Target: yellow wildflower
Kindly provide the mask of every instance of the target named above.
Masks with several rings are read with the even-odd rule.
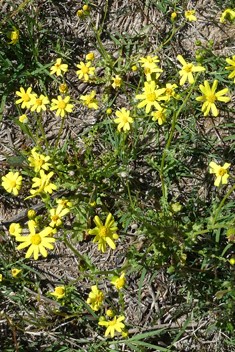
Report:
[[[39,252],[40,253],[45,257],[47,257],[47,252],[45,248],[45,247],[49,249],[54,249],[54,246],[49,242],[55,242],[55,239],[51,237],[48,237],[48,235],[51,231],[51,227],[46,227],[44,230],[39,233],[36,233],[35,230],[34,222],[35,221],[31,220],[28,222],[28,226],[31,233],[27,236],[23,236],[19,237],[16,238],[17,241],[22,242],[17,248],[17,250],[23,249],[24,248],[30,246],[27,251],[25,258],[29,258],[33,253],[34,255],[34,260],[38,259]]]
[[[58,286],[57,288],[56,286],[54,292],[53,292],[49,294],[53,295],[59,299],[63,298],[65,295],[65,287],[63,286]]]
[[[40,169],[44,169],[44,170],[48,171],[51,164],[46,161],[48,161],[50,160],[50,156],[45,156],[36,152],[36,148],[33,148],[31,152],[32,157],[31,155],[28,159],[30,163],[29,165],[30,167],[34,167],[34,171],[39,173]]]
[[[95,67],[90,67],[91,63],[91,61],[90,61],[85,64],[84,62],[80,61],[80,64],[75,65],[80,69],[75,73],[77,74],[79,79],[85,79],[83,80],[88,81],[89,79],[89,75],[94,75],[94,73]]]
[[[121,333],[123,328],[124,330],[125,326],[122,322],[125,318],[125,316],[122,316],[118,318],[117,319],[116,315],[112,321],[99,321],[99,323],[97,324],[107,327],[105,334],[105,338],[106,337],[110,334],[112,338],[113,338],[115,334],[115,330]]]
[[[175,21],[177,17],[177,13],[173,12],[171,15],[171,21],[175,22],[173,21]]]
[[[164,71],[158,67],[155,63],[151,63],[151,64],[146,65],[144,69],[144,73],[146,76],[147,81],[151,81],[152,79],[151,75],[154,73],[160,73]]]
[[[194,72],[198,72],[205,71],[205,68],[201,66],[195,66],[191,63],[187,63],[180,54],[179,56],[178,54],[177,59],[179,60],[183,67],[182,68],[179,72],[180,76],[181,76],[180,85],[183,85],[186,81],[188,78],[189,83],[192,84],[194,83],[194,78],[192,73]]]
[[[31,192],[32,196],[26,198],[26,199],[31,198],[44,191],[46,193],[50,193],[50,194],[55,190],[57,189],[57,186],[51,183],[50,184],[50,179],[54,174],[54,172],[50,172],[50,173],[46,175],[44,172],[44,170],[40,170],[40,177],[42,178],[35,177],[31,180],[35,183],[32,185],[32,189],[33,188],[39,187],[38,190],[30,190],[30,194]]]
[[[91,306],[92,310],[97,311],[98,311],[103,302],[104,298],[104,295],[102,291],[98,289],[97,285],[93,285],[95,286],[91,286],[91,291],[87,300],[87,303]]]
[[[32,89],[33,88],[29,87],[26,92],[24,89],[25,88],[20,87],[20,91],[16,91],[16,95],[20,96],[20,99],[17,100],[16,103],[17,104],[23,103],[21,104],[21,108],[25,108],[29,109],[32,103],[32,99],[37,95],[32,93],[31,94]]]
[[[220,184],[227,184],[228,182],[227,180],[229,176],[227,169],[229,168],[231,164],[227,163],[226,163],[222,166],[218,165],[214,162],[213,161],[208,165],[210,166],[209,173],[215,173],[217,178],[216,179],[214,183],[215,186],[219,187]]]
[[[111,281],[112,284],[119,290],[120,290],[124,287],[126,279],[125,278],[125,273],[122,273],[120,277],[116,276],[113,277]]]
[[[15,268],[11,270],[11,273],[14,278],[17,278],[18,274],[21,274],[19,273],[23,270],[21,268],[20,270]]]
[[[116,87],[120,88],[123,84],[123,82],[122,78],[118,75],[115,75],[117,76],[111,78],[114,82],[113,81],[112,86],[115,90]]]
[[[56,199],[56,203],[63,206],[63,208],[70,207],[74,206],[72,205],[74,204],[70,201],[66,199]]]
[[[204,116],[207,116],[211,108],[212,113],[214,116],[218,116],[218,111],[216,107],[215,103],[218,99],[218,101],[226,102],[230,101],[230,97],[223,97],[222,95],[226,94],[228,92],[228,88],[226,88],[216,93],[215,92],[219,83],[216,79],[213,83],[212,88],[210,88],[208,81],[204,81],[204,87],[203,85],[199,85],[200,90],[201,90],[204,95],[196,98],[197,101],[205,101],[203,105],[202,106],[202,111],[204,112]]]
[[[230,9],[226,9],[222,14],[221,19],[220,17],[220,22],[222,23],[226,23],[226,20],[228,20],[232,22],[233,20],[234,22],[235,16],[235,11],[234,11]]]
[[[142,67],[145,67],[149,65],[150,64],[155,63],[160,61],[159,59],[158,61],[158,56],[151,57],[149,54],[146,58],[144,57],[142,57],[137,61],[143,63]]]
[[[20,189],[22,184],[22,176],[19,175],[19,172],[13,173],[14,172],[10,172],[4,176],[2,176],[2,185],[7,192],[9,193],[13,193],[14,195],[18,195]]]
[[[144,101],[140,102],[137,107],[140,108],[144,107],[146,104],[146,111],[147,115],[149,113],[152,106],[153,106],[157,109],[161,110],[161,107],[158,102],[158,101],[162,100],[166,100],[168,98],[165,96],[160,96],[165,92],[166,88],[156,89],[158,87],[154,81],[149,81],[151,82],[145,82],[144,85],[144,91],[142,94],[136,95],[136,99],[140,99]]]
[[[19,37],[19,31],[15,26],[11,27],[15,30],[13,31],[8,33],[7,36],[7,37],[11,39],[11,42],[7,43],[10,44],[16,45],[18,41]]]
[[[106,312],[106,315],[111,318],[114,317],[115,313],[112,309],[108,309]]]
[[[197,11],[190,10],[192,11],[189,10],[185,12],[185,16],[187,20],[188,19],[190,21],[197,21],[197,19],[194,15],[194,13]]]
[[[93,61],[95,58],[95,56],[93,52],[91,52],[86,55],[86,60],[89,61]]]
[[[62,225],[62,217],[66,215],[66,214],[70,212],[71,211],[67,208],[63,208],[65,207],[63,205],[59,205],[56,209],[50,209],[51,221],[49,225],[49,226],[53,227],[56,226],[58,227]]]
[[[125,110],[125,108],[122,108],[121,111],[116,111],[116,115],[118,118],[113,121],[116,123],[118,123],[117,129],[120,133],[121,130],[126,131],[130,130],[130,124],[131,124],[135,121],[128,115],[130,115],[130,111],[129,110]]]
[[[28,123],[28,119],[26,115],[24,114],[20,116],[19,115],[19,120],[20,122],[25,124]]]
[[[22,230],[22,229],[19,223],[11,223],[10,227],[9,228],[9,232],[11,236],[15,236],[16,237],[21,236]]]
[[[232,60],[228,58],[226,60],[227,63],[231,65],[231,66],[226,67],[224,68],[228,70],[232,70],[232,71],[228,77],[229,78],[233,78],[235,75],[235,54],[232,58]],[[235,82],[235,77],[234,79],[234,84]]]
[[[135,65],[131,67],[132,71],[137,71],[138,69],[136,65]]]
[[[104,253],[106,250],[106,243],[113,249],[117,248],[116,247],[114,240],[114,239],[118,239],[119,237],[116,233],[116,232],[118,228],[116,226],[112,226],[114,225],[114,219],[111,213],[109,213],[106,220],[105,225],[103,225],[99,217],[95,215],[94,221],[96,225],[97,226],[93,229],[89,230],[89,234],[94,235],[95,235],[93,242],[98,242],[98,249],[102,251]]]
[[[85,16],[82,10],[78,10],[77,12],[77,16],[81,19],[83,19]]]
[[[82,102],[85,107],[87,104],[88,108],[91,108],[98,109],[98,103],[97,99],[94,98],[95,94],[96,94],[95,91],[92,91],[90,95],[81,96],[80,99],[84,101]]]
[[[61,84],[59,88],[59,91],[64,94],[66,94],[68,90],[68,88],[66,84]]]
[[[166,85],[166,89],[165,93],[168,98],[166,101],[168,103],[170,101],[170,97],[172,97],[176,99],[179,99],[180,97],[179,95],[175,93],[175,88],[179,87],[175,84],[167,83]]]
[[[3,278],[2,274],[0,274],[0,282],[2,282]]]
[[[72,108],[75,106],[71,104],[69,104],[70,99],[69,95],[68,97],[67,95],[63,101],[62,96],[58,96],[57,99],[52,99],[52,104],[50,110],[54,110],[57,109],[56,114],[56,116],[61,116],[62,118],[65,116],[65,112],[72,112]]]
[[[166,119],[166,112],[165,114],[166,109],[165,109],[161,107],[160,106],[160,110],[159,108],[158,110],[151,113],[152,119],[153,121],[157,121],[159,125],[161,125],[165,123]]]
[[[110,108],[106,110],[106,113],[109,115],[113,114],[112,113],[112,109]]]
[[[32,99],[31,104],[32,105],[31,110],[32,111],[36,110],[37,113],[40,113],[41,110],[46,111],[46,104],[49,104],[49,100],[48,97],[45,96],[41,94],[39,97],[36,96]]]
[[[68,70],[68,65],[66,64],[61,64],[62,59],[60,58],[59,57],[56,61],[55,65],[53,65],[50,69],[50,74],[52,74],[56,73],[57,76],[60,76],[62,72],[67,72]]]

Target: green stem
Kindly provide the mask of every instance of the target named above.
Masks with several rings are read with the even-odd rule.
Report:
[[[54,157],[54,156],[56,152],[56,151],[59,141],[62,131],[65,119],[65,115],[62,119],[62,121],[59,132],[58,137],[56,141],[56,142],[53,152],[53,159]]]
[[[71,245],[65,237],[64,236],[64,241],[67,246],[72,250],[74,254],[80,258],[80,259],[86,263],[90,270],[92,269],[92,266],[86,261],[85,257],[84,257]]]
[[[221,209],[225,201],[230,194],[234,191],[235,187],[235,185],[234,185],[225,196],[221,202],[215,216],[213,220],[212,225],[214,225],[217,219]]]

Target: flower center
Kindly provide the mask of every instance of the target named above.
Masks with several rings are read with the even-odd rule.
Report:
[[[59,295],[63,295],[65,293],[65,289],[63,287],[59,287],[56,289],[56,293]]]
[[[61,218],[57,215],[52,216],[51,218],[53,222],[57,222],[57,220],[58,220]]]
[[[166,88],[166,91],[165,91],[167,95],[171,95],[172,93],[172,89],[170,88]]]
[[[104,225],[100,230],[99,234],[101,238],[102,237],[106,237],[108,233],[108,230]]]
[[[93,98],[89,97],[87,97],[86,103],[89,104],[93,102]]]
[[[121,81],[120,79],[115,79],[114,82],[116,85],[120,85]]]
[[[63,101],[59,101],[58,104],[58,108],[61,109],[65,109],[66,105],[67,104]]]
[[[213,93],[212,95],[210,95],[206,96],[207,101],[211,102],[209,103],[214,103],[214,100],[215,102],[217,98],[216,97]]]
[[[121,278],[123,279],[118,279],[117,282],[117,286],[119,289],[123,288],[123,287],[125,283],[125,279]]]
[[[126,116],[122,116],[124,117],[122,119],[124,123],[127,123],[128,119]]]
[[[88,67],[84,66],[81,68],[81,70],[84,74],[88,73],[89,69]]]
[[[158,119],[163,117],[163,113],[161,111],[157,111],[159,112],[155,112],[157,113],[155,114]]]
[[[154,102],[156,100],[156,96],[155,92],[151,93],[148,93],[147,96],[147,100],[151,102]]]
[[[186,16],[190,16],[192,13],[192,11],[186,11]]]
[[[57,64],[59,63],[55,64],[55,68],[58,69],[60,69],[61,65],[62,64]]]
[[[33,245],[39,245],[42,241],[41,236],[38,234],[36,234],[30,237],[32,238],[30,240]]]
[[[61,92],[66,92],[67,88],[68,87],[64,84],[62,84],[59,89],[60,89]]]
[[[96,296],[96,301],[98,302],[102,302],[102,295],[100,294]]]
[[[147,60],[150,64],[151,63],[153,62],[152,58],[147,58],[146,62]]]
[[[16,182],[14,181],[10,181],[10,185],[12,189],[13,188],[16,186]]]
[[[22,98],[24,102],[28,102],[30,99],[29,95],[28,94],[24,94],[23,93]]]
[[[17,33],[13,32],[11,36],[12,41],[13,40],[17,40],[19,36]]]
[[[44,162],[42,159],[37,159],[39,160],[36,160],[35,164],[39,166],[42,166]]]
[[[184,71],[188,73],[191,72],[192,72],[192,70],[193,64],[187,64],[186,66],[185,64]]]
[[[218,170],[218,175],[222,177],[223,176],[227,173],[225,169],[221,168]]]
[[[145,75],[150,74],[151,73],[151,69],[148,67],[147,66],[144,70]]]
[[[116,325],[117,321],[116,316],[113,321],[109,321],[109,325],[112,326]]]
[[[41,106],[42,104],[42,100],[40,99],[36,99],[35,103],[37,106]]]

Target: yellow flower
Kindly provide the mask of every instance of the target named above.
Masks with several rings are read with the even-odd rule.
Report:
[[[88,11],[89,10],[89,6],[88,5],[84,5],[83,7],[83,11]]]
[[[15,27],[13,25],[12,29],[13,27],[14,31],[8,33],[7,36],[7,37],[11,39],[11,42],[7,43],[10,44],[16,45],[17,41],[18,43],[19,35],[19,30]]]
[[[145,67],[150,64],[155,63],[160,61],[159,59],[158,61],[158,56],[151,57],[149,54],[146,58],[144,57],[142,57],[137,61],[143,63],[142,67]]]
[[[110,334],[112,338],[113,338],[115,334],[115,330],[121,333],[123,328],[124,330],[125,326],[121,321],[123,321],[125,318],[125,316],[122,316],[118,318],[117,319],[116,315],[112,321],[99,321],[99,323],[97,324],[107,327],[106,331],[105,332],[105,337],[106,337]]]
[[[137,71],[138,69],[136,65],[135,65],[131,67],[132,71]]]
[[[109,115],[113,114],[112,113],[112,109],[110,108],[106,110],[106,113]]]
[[[208,81],[204,81],[205,86],[201,85],[199,87],[202,92],[205,95],[196,98],[197,101],[205,101],[203,105],[202,106],[202,111],[204,112],[204,116],[207,116],[211,108],[212,113],[214,116],[218,116],[218,111],[215,104],[216,100],[226,102],[230,101],[230,97],[223,97],[222,95],[226,94],[228,92],[228,88],[226,88],[216,93],[215,92],[216,89],[218,85],[218,81],[216,79],[213,83],[212,88],[210,88]]]
[[[30,86],[25,92],[24,88],[20,87],[20,91],[16,91],[16,94],[21,97],[16,102],[16,104],[18,104],[23,103],[21,104],[21,108],[25,108],[29,109],[31,105],[32,101],[32,99],[37,95],[35,94],[31,94],[32,89]]]
[[[71,211],[67,208],[63,208],[65,207],[63,205],[59,205],[56,209],[50,209],[51,221],[49,225],[50,226],[52,227],[57,226],[57,227],[62,225],[62,217],[66,215],[66,214],[70,212]]]
[[[123,84],[122,78],[118,75],[115,75],[117,76],[111,78],[114,82],[113,81],[112,86],[115,90],[116,87],[120,88]]]
[[[22,176],[19,175],[19,172],[13,173],[14,172],[9,172],[9,173],[2,177],[2,185],[7,192],[9,193],[13,193],[14,195],[18,195],[19,192],[17,192],[21,189],[22,181]]]
[[[173,12],[171,15],[171,20],[174,21],[175,21],[177,17],[177,13]]]
[[[90,291],[89,296],[86,302],[91,305],[92,310],[97,311],[98,311],[103,302],[104,298],[104,295],[102,291],[98,289],[97,285],[93,285],[95,286],[91,286],[91,293]]]
[[[144,107],[146,104],[146,111],[147,115],[149,113],[152,106],[156,107],[155,108],[160,110],[162,108],[161,107],[158,102],[160,100],[165,100],[168,98],[165,96],[160,96],[165,92],[166,88],[156,89],[158,87],[154,81],[150,81],[149,83],[147,82],[144,83],[144,93],[140,94],[141,95],[136,95],[136,99],[139,99],[144,100],[140,103],[139,103],[137,107],[140,108]]]
[[[197,19],[194,15],[195,11],[191,10],[190,12],[189,10],[185,12],[185,16],[187,20],[188,19],[190,21],[197,21]]]
[[[45,96],[41,94],[39,97],[36,96],[32,99],[31,104],[32,105],[31,110],[32,111],[36,110],[37,113],[40,113],[41,110],[46,111],[46,104],[49,104],[49,100],[47,96],[46,98]]]
[[[75,65],[81,70],[76,71],[76,75],[77,74],[79,79],[85,79],[83,80],[88,81],[89,79],[89,75],[94,75],[94,73],[95,67],[90,67],[91,63],[91,61],[90,61],[85,64],[84,62],[80,61],[80,64]]]
[[[226,23],[226,20],[228,20],[232,22],[235,18],[235,13],[234,11],[230,9],[226,9],[222,14],[221,19],[220,17],[220,22],[222,23]]]
[[[96,225],[97,226],[93,229],[89,230],[89,234],[94,235],[95,235],[93,242],[98,242],[98,249],[102,251],[104,253],[106,250],[106,243],[113,249],[117,248],[116,247],[114,240],[114,239],[118,239],[119,237],[116,233],[116,232],[118,228],[116,226],[112,226],[114,225],[114,219],[111,213],[109,213],[106,220],[105,225],[103,225],[99,217],[95,215],[94,221]]]
[[[165,123],[166,119],[166,113],[163,113],[167,110],[165,109],[161,107],[160,106],[160,110],[159,108],[158,110],[151,113],[152,119],[153,121],[157,121],[159,125],[161,125]]]
[[[24,124],[28,123],[28,119],[26,115],[24,114],[20,116],[19,117],[19,121],[22,123],[26,123]]]
[[[54,65],[49,69],[51,70],[50,74],[52,74],[56,73],[57,76],[61,75],[62,71],[65,72],[69,71],[68,70],[68,65],[66,64],[61,64],[62,59],[60,57],[58,60],[57,58],[55,65]]]
[[[38,190],[30,190],[30,193],[33,195],[26,198],[24,199],[28,199],[31,198],[44,191],[46,193],[50,193],[50,194],[55,190],[57,189],[57,186],[51,183],[50,182],[50,178],[55,174],[52,172],[46,175],[44,172],[44,170],[40,170],[40,178],[35,177],[31,180],[35,183],[32,185],[32,189],[33,188],[39,187]]]
[[[231,265],[234,265],[235,263],[235,258],[231,258],[229,261]]]
[[[217,178],[216,179],[214,183],[215,186],[219,187],[220,184],[227,184],[228,182],[227,180],[229,176],[227,169],[229,168],[231,164],[227,163],[226,163],[222,166],[218,165],[214,162],[210,162],[209,167],[210,165],[209,173],[215,173]]]
[[[82,10],[78,10],[77,12],[77,16],[81,19],[83,19],[85,16]]]
[[[114,317],[115,314],[113,310],[112,309],[108,309],[106,312],[106,315],[111,318]]]
[[[167,104],[170,100],[170,97],[172,97],[176,99],[179,99],[180,97],[179,95],[175,93],[175,88],[179,87],[175,84],[173,84],[167,83],[166,85],[166,89],[165,93],[168,99],[166,100]]]
[[[58,286],[57,288],[56,286],[54,292],[50,293],[50,294],[55,296],[59,299],[63,298],[65,295],[65,287],[63,286]]]
[[[228,77],[229,78],[233,78],[235,75],[235,54],[232,58],[232,60],[228,58],[226,60],[227,63],[231,65],[233,66],[230,66],[224,68],[228,70],[233,70]],[[234,79],[234,84],[235,82],[235,77]]]
[[[68,90],[68,88],[66,84],[61,84],[59,88],[59,91],[64,94],[66,94]]]
[[[2,274],[0,274],[0,282],[2,282],[3,278]]]
[[[56,199],[56,203],[63,206],[63,208],[70,207],[74,206],[72,205],[74,204],[70,201],[66,199]]]
[[[93,61],[95,58],[95,56],[93,52],[89,53],[86,55],[86,60],[89,61]]]
[[[121,111],[116,111],[116,115],[118,118],[113,121],[116,123],[118,123],[117,130],[120,132],[123,128],[123,131],[127,131],[130,130],[130,124],[134,122],[133,118],[130,117],[130,112],[128,109],[126,112],[125,108],[122,108]]]
[[[145,76],[146,74],[147,81],[151,81],[152,78],[151,77],[152,73],[159,73],[163,72],[163,70],[159,68],[158,67],[156,64],[152,63],[153,64],[149,64],[145,66],[144,71]]]
[[[94,100],[95,93],[96,95],[95,91],[92,91],[90,95],[81,96],[80,99],[84,101],[82,102],[84,106],[88,105],[88,108],[91,108],[98,109],[98,102],[95,98]]]
[[[14,278],[16,278],[18,275],[22,270],[21,268],[20,270],[15,268],[11,270],[11,273]]]
[[[11,236],[15,236],[16,237],[21,236],[22,230],[21,226],[19,225],[21,224],[15,223],[11,223],[10,227],[9,228],[9,232]]]
[[[72,108],[75,106],[71,104],[69,104],[70,98],[69,96],[66,96],[64,100],[63,100],[61,96],[58,96],[57,99],[52,99],[52,105],[50,109],[50,110],[54,110],[57,109],[56,114],[56,116],[61,116],[62,118],[65,116],[65,112],[72,112]]]
[[[17,237],[17,241],[22,242],[17,248],[17,250],[19,250],[24,248],[30,246],[27,251],[25,258],[29,258],[33,253],[34,255],[34,260],[38,259],[39,252],[40,253],[45,257],[47,257],[47,252],[45,248],[45,247],[49,249],[54,249],[54,246],[49,242],[55,242],[55,239],[51,237],[47,237],[50,232],[51,232],[51,228],[47,227],[42,231],[40,233],[36,233],[35,230],[34,222],[35,221],[31,220],[27,223],[30,231],[30,235],[26,236]]]
[[[36,214],[35,210],[32,209],[28,210],[28,211],[27,215],[29,219],[34,219],[36,215]]]
[[[45,156],[36,152],[36,148],[33,148],[31,151],[31,155],[28,159],[30,163],[29,165],[30,167],[34,167],[34,171],[37,172],[41,171],[39,170],[42,169],[46,170],[48,171],[51,164],[46,161],[50,160],[50,156]]]
[[[188,78],[189,83],[192,84],[194,83],[194,78],[192,73],[194,72],[198,72],[205,71],[205,68],[201,66],[195,66],[191,63],[187,63],[180,54],[179,56],[178,54],[177,59],[179,60],[183,67],[182,68],[179,72],[180,76],[181,76],[180,85],[183,85],[186,81]]]
[[[112,284],[119,290],[120,290],[124,287],[126,279],[125,278],[125,273],[122,273],[120,277],[116,276],[113,277],[111,281]]]

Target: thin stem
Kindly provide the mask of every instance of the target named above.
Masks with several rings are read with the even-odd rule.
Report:
[[[82,256],[68,241],[64,236],[64,241],[67,246],[72,250],[74,254],[80,258],[80,259],[86,263],[90,270],[92,270],[92,266],[86,261],[85,257]]]
[[[221,202],[215,216],[213,220],[212,225],[214,225],[217,219],[221,209],[225,201],[230,194],[234,191],[235,187],[235,185],[234,185],[225,196]]]

